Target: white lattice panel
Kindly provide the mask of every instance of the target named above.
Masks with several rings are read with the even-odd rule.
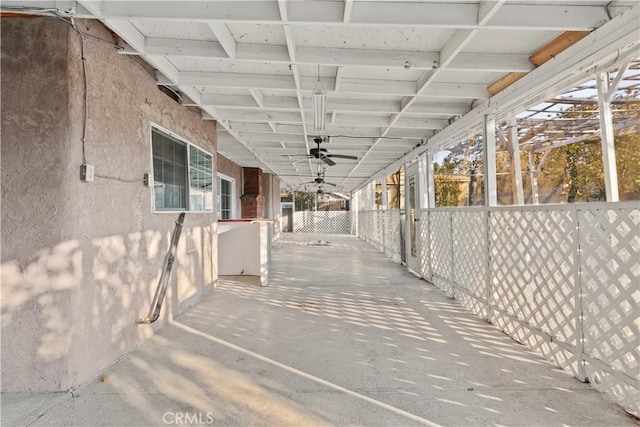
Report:
[[[429,215],[430,217],[430,210],[425,209],[420,211],[420,221],[418,225],[417,235],[420,240],[420,252],[419,256],[421,268],[420,273],[422,277],[431,282],[433,280],[431,268],[431,255],[429,229],[430,230],[429,224],[430,222]]]
[[[637,204],[605,204],[471,209],[431,209],[422,211],[417,233],[422,250],[419,254],[423,276],[483,317],[488,314],[493,323],[518,341],[526,344],[580,378],[583,356],[586,362],[586,374],[596,388],[607,393],[630,412],[640,416],[640,351],[638,338],[640,334],[640,209]],[[400,236],[400,227],[394,229],[395,219],[390,214],[373,211],[360,228],[362,238],[389,251],[395,235]],[[584,341],[584,357],[581,352]]]
[[[492,211],[490,215],[491,248],[494,303],[499,307],[564,342],[575,344],[575,288],[576,268],[574,260],[576,245],[575,222],[571,210],[562,211],[536,210],[510,211]]]
[[[452,218],[453,248],[453,276],[456,289],[455,298],[460,300],[462,304],[484,318],[488,317],[487,303],[488,287],[488,270],[487,212],[483,209],[458,209],[451,212]]]
[[[399,262],[401,261],[400,234],[400,210],[384,210],[382,214],[383,220],[384,242],[384,250],[387,255],[391,257],[394,261]]]
[[[429,217],[431,259],[432,277],[433,283],[445,291],[447,295],[453,297],[453,264],[451,222],[451,209],[431,210]]]
[[[492,291],[492,303],[532,329],[522,325],[518,322],[511,322],[508,317],[503,317],[501,326],[517,339],[553,358],[563,367],[570,367],[576,375],[578,370],[574,357],[555,346],[547,345],[543,335],[535,331],[540,330],[555,340],[575,346],[577,341],[576,322],[576,267],[575,262],[576,240],[576,228],[575,213],[570,209],[555,209],[532,208],[528,209],[491,210],[490,215],[490,240]]]
[[[351,215],[349,211],[300,211],[294,213],[294,218],[293,231],[303,233],[330,234],[351,234]]]
[[[640,256],[640,236],[638,232],[640,225],[640,209],[636,208],[587,207],[579,210],[580,246],[581,253],[580,264],[583,299],[585,353],[595,358],[628,377],[626,382],[615,381],[615,377],[602,371],[597,365],[587,364],[587,372],[597,387],[607,392],[627,406],[631,406],[636,415],[640,415],[640,401],[638,394],[638,385],[640,381],[640,350],[638,341],[640,326]]]
[[[382,211],[378,210],[375,210],[371,213],[373,214],[372,233],[372,240],[371,242],[377,249],[382,251],[384,247],[383,244],[383,238],[384,234],[383,227],[384,225],[382,215]]]
[[[358,223],[357,221],[358,227],[357,236],[363,240],[369,243],[371,234],[372,212],[370,211],[358,211]]]

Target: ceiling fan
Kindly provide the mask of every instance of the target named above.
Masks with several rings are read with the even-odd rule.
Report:
[[[309,149],[309,154],[305,155],[308,158],[313,158],[318,159],[330,166],[337,164],[331,158],[339,158],[353,160],[359,159],[355,156],[335,154],[331,154],[324,148],[320,148],[320,144],[323,142],[323,138],[319,136],[314,137],[314,141],[318,147]],[[283,156],[289,156],[288,154]]]
[[[320,191],[322,185],[328,185],[336,187],[337,185],[333,183],[327,182],[325,181],[324,172],[319,170],[317,173],[317,177],[312,181],[303,184],[318,184]]]

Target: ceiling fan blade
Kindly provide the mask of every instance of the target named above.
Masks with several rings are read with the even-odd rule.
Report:
[[[359,158],[356,156],[345,155],[333,154],[327,154],[327,157],[338,158],[347,159],[356,160]]]
[[[319,159],[321,160],[328,165],[331,166],[335,165],[336,163],[331,160],[328,156],[323,156]]]
[[[323,182],[323,184],[332,186],[336,187],[337,185],[333,183],[328,182],[324,181],[326,182]]]

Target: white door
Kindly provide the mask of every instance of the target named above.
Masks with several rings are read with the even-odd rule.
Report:
[[[407,266],[416,273],[420,275],[420,262],[419,255],[420,251],[419,244],[419,230],[418,225],[420,212],[419,207],[419,189],[418,168],[416,163],[407,168],[405,176],[406,200],[405,206],[406,212],[406,231],[405,229],[406,243]]]

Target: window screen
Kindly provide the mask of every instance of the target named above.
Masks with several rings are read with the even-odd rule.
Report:
[[[152,133],[152,142],[155,210],[160,211],[186,210],[200,212],[213,212],[213,156],[192,145],[180,141],[153,128]]]

